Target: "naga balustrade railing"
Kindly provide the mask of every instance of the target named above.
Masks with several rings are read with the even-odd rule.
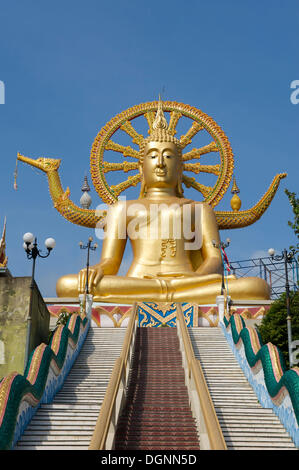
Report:
[[[180,342],[180,346],[183,359],[183,365],[185,372],[185,382],[188,390],[191,408],[196,420],[200,441],[200,448],[203,450],[227,450],[227,448],[223,435],[214,407],[204,375],[199,361],[195,357],[188,330],[182,310],[181,304],[176,304],[177,318],[177,331]]]
[[[126,387],[129,375],[131,359],[134,346],[136,332],[137,322],[136,314],[137,310],[137,305],[135,302],[133,309],[127,328],[122,349],[120,356],[116,359],[100,411],[97,421],[90,443],[88,450],[109,450],[113,449],[118,418],[120,414],[126,398]]]

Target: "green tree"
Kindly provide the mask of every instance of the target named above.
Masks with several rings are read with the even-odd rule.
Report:
[[[264,344],[270,342],[279,348],[283,355],[287,366],[289,366],[288,344],[287,323],[286,293],[283,293],[278,299],[273,302],[269,310],[259,326],[257,328],[261,335]],[[290,306],[291,314],[292,336],[292,341],[299,340],[299,290],[290,293]],[[286,194],[292,207],[294,217],[294,221],[288,221],[288,225],[292,228],[297,238],[299,238],[299,199],[294,192],[290,192],[288,189],[284,189]],[[295,246],[290,246],[290,249],[295,249],[298,254],[299,250],[299,243]]]
[[[274,301],[261,323],[257,328],[261,335],[264,344],[270,342],[279,348],[283,354],[287,367],[289,367],[288,346],[287,323],[286,295],[284,292],[278,299]],[[299,291],[294,292],[290,292],[290,307],[291,313],[292,335],[292,341],[299,340]]]
[[[287,196],[292,207],[294,217],[294,221],[288,221],[288,225],[294,230],[295,235],[299,238],[299,199],[294,192],[290,192],[288,189],[284,189]],[[289,248],[295,248],[298,254],[299,250],[299,244],[298,242],[296,246],[292,246]],[[299,256],[297,259],[299,260]]]

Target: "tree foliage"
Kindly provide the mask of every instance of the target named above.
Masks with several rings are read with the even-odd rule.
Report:
[[[279,348],[283,355],[287,366],[289,366],[288,347],[287,320],[286,293],[283,293],[278,299],[274,301],[261,323],[257,328],[261,335],[264,344],[270,342]],[[290,306],[291,314],[292,336],[292,341],[299,340],[299,291],[294,292],[290,292]]]
[[[288,189],[284,189],[287,196],[292,207],[294,217],[294,221],[288,221],[288,225],[294,230],[295,235],[299,238],[299,199],[294,192],[290,192]],[[289,248],[295,248],[298,254],[299,250],[299,242],[295,247],[293,246]]]
[[[264,344],[270,342],[280,349],[284,357],[287,366],[289,366],[288,345],[287,320],[286,293],[283,293],[278,299],[273,302],[269,310],[259,326],[257,328],[261,335]],[[292,341],[299,340],[299,290],[295,292],[290,292],[290,305],[291,315],[292,337]],[[284,189],[286,194],[292,207],[294,217],[294,221],[288,221],[288,225],[292,228],[297,238],[299,238],[299,199],[294,192],[290,192],[288,189]],[[295,246],[290,246],[290,249],[295,249],[298,255],[299,251],[299,243]]]

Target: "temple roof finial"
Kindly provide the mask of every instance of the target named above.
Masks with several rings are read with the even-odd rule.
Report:
[[[237,185],[236,180],[234,175],[233,179],[233,183],[232,187],[231,192],[233,195],[230,202],[232,210],[235,211],[239,211],[240,208],[242,203],[240,198],[238,195],[239,192],[240,194],[240,190]]]
[[[5,250],[6,246],[6,218],[5,216],[4,225],[2,236],[0,242],[0,267],[2,268],[7,266],[7,258]]]
[[[233,183],[231,191],[232,194],[235,194],[240,193],[240,190],[237,185],[235,175],[233,178]]]
[[[83,193],[80,199],[80,204],[83,209],[89,209],[90,206],[92,202],[92,200],[88,192],[90,192],[90,188],[88,182],[87,175],[85,175],[83,184],[81,188],[81,189]]]

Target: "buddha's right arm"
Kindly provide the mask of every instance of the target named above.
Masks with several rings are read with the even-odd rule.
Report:
[[[118,203],[109,208],[104,233],[100,262],[90,267],[88,273],[88,282],[90,290],[99,283],[103,276],[108,275],[114,275],[118,272],[123,256],[127,240],[126,233],[126,227],[120,225],[125,224],[125,220],[122,220],[123,212],[123,207],[122,209]],[[87,272],[86,267],[79,272],[78,282],[80,291],[83,292],[85,288]]]
[[[222,265],[220,250],[214,247],[213,242],[214,240],[218,245],[220,241],[219,233],[215,216],[213,209],[207,204],[203,202],[202,207],[202,232],[203,230],[202,252],[203,262],[197,270],[197,274],[201,275],[220,274],[222,273]]]
[[[101,267],[104,275],[111,275],[116,274],[120,266],[123,256],[127,240],[126,225],[126,209],[124,203],[117,203],[110,206],[107,215],[106,224],[104,228],[104,236],[101,257],[99,264],[95,266]]]

